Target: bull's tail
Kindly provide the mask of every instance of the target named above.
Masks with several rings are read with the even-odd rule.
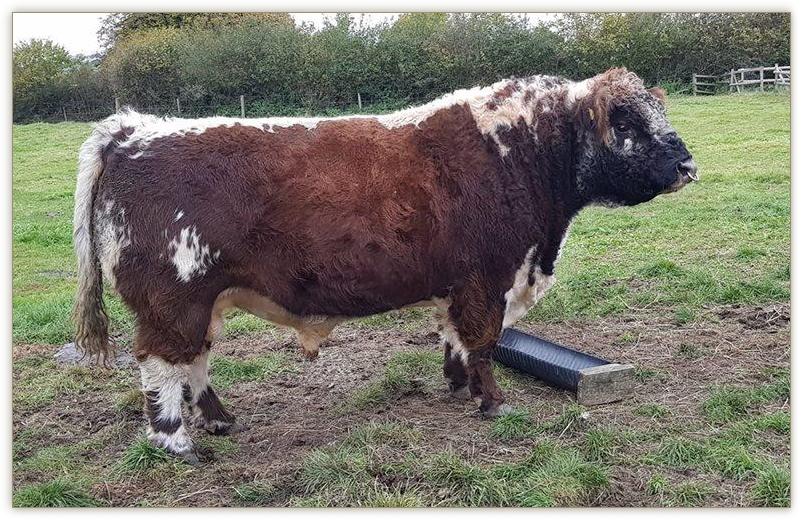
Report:
[[[78,276],[78,284],[73,313],[73,318],[75,325],[75,342],[77,349],[89,358],[107,364],[113,349],[109,342],[108,319],[103,300],[102,273],[95,245],[93,225],[93,208],[97,190],[97,185],[104,167],[103,154],[105,149],[114,138],[114,134],[121,129],[119,116],[112,116],[97,125],[90,136],[81,147],[79,154],[79,163],[75,196],[73,236],[74,247],[77,258]]]

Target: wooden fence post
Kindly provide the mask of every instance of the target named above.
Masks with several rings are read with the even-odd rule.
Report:
[[[120,108],[120,106],[119,97],[115,97],[114,100],[115,108],[115,112],[119,112]]]
[[[178,96],[176,99],[177,113],[179,114],[181,113],[181,109],[180,100]]]
[[[693,74],[692,82],[693,90],[693,95],[696,96],[697,96],[698,92],[697,91],[697,74]]]
[[[361,96],[359,92],[358,91],[357,96],[358,106],[360,110],[362,109],[362,105]]]
[[[62,108],[64,120],[66,123],[67,119],[66,110],[64,106],[62,106]]]
[[[241,95],[240,97],[241,117],[245,118],[245,112],[244,95]]]
[[[759,72],[760,72],[760,89],[763,93],[764,89],[764,67],[762,67]]]
[[[779,65],[776,63],[774,67],[773,73],[774,77],[774,90],[776,91],[778,90],[779,76],[780,76],[779,71]]]

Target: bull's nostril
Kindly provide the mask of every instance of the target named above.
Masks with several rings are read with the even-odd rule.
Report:
[[[692,181],[696,181],[700,179],[697,174],[698,169],[696,164],[693,159],[690,158],[678,164],[676,168],[679,174],[684,174],[689,177]]]

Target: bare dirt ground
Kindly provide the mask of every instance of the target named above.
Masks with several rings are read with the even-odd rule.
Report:
[[[534,439],[501,441],[488,434],[492,423],[479,417],[473,403],[453,399],[441,383],[438,393],[412,392],[363,410],[347,406],[353,393],[381,376],[389,359],[398,352],[416,349],[441,352],[434,322],[410,333],[401,324],[381,331],[355,325],[338,328],[315,362],[303,362],[291,334],[282,332],[222,341],[214,347],[214,352],[235,358],[247,358],[269,352],[287,352],[296,369],[265,381],[242,382],[219,392],[245,430],[233,435],[229,444],[211,444],[206,463],[198,467],[183,466],[180,471],[119,475],[113,469],[131,442],[143,433],[143,416],[136,408],[115,406],[120,394],[136,386],[138,375],[133,368],[97,375],[105,383],[96,389],[63,395],[44,405],[14,405],[13,418],[15,443],[24,440],[15,451],[15,460],[25,460],[44,446],[70,446],[92,439],[77,455],[79,464],[106,475],[92,482],[89,493],[109,505],[215,506],[241,505],[234,487],[252,481],[272,481],[280,490],[273,504],[282,506],[294,492],[294,480],[305,456],[313,449],[334,444],[354,428],[373,420],[398,422],[421,431],[421,452],[434,452],[449,449],[478,464],[520,459],[531,449]],[[717,385],[751,386],[767,381],[768,368],[788,369],[790,362],[789,305],[761,307],[726,306],[708,309],[702,319],[680,326],[669,316],[637,313],[594,321],[528,325],[518,327],[615,362],[635,364],[643,372],[632,396],[624,401],[588,408],[587,426],[655,432],[655,438],[628,446],[625,458],[632,462],[610,465],[608,488],[576,505],[629,506],[661,505],[644,488],[655,469],[637,460],[654,448],[666,432],[693,438],[705,436],[710,429],[701,416],[701,406]],[[574,396],[523,375],[511,375],[505,394],[513,408],[528,409],[536,423],[557,417]],[[662,472],[672,483],[703,479],[711,485],[712,491],[703,505],[746,506],[747,483],[706,474],[662,467]],[[74,471],[69,462],[61,462],[64,468],[14,466],[14,490]],[[18,363],[35,355],[52,356],[58,346],[17,345],[14,349],[14,385],[21,384]],[[666,418],[652,418],[633,413],[642,404],[658,404],[670,412]],[[781,436],[773,444],[779,458],[789,460],[789,438]],[[571,443],[574,432],[554,433],[553,440]],[[196,431],[195,438],[205,444],[212,437]],[[788,411],[788,401],[778,408]]]

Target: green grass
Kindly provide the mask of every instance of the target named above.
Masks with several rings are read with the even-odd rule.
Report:
[[[358,409],[363,409],[385,403],[395,398],[414,393],[431,393],[442,381],[442,354],[423,350],[412,350],[395,354],[387,363],[382,377],[376,380],[354,393],[348,404]]]
[[[108,371],[94,370],[79,366],[72,366],[59,369],[53,360],[42,356],[32,356],[13,364],[17,376],[13,386],[13,405],[25,408],[38,408],[53,402],[58,397],[67,397],[102,388],[108,380],[121,376],[117,384],[122,385],[125,377],[122,371]]]
[[[752,505],[763,507],[789,507],[791,502],[790,494],[791,484],[791,475],[789,470],[775,467],[771,467],[759,473],[758,480],[751,490],[750,494]]]
[[[270,353],[259,356],[242,360],[224,356],[213,356],[210,361],[213,385],[221,389],[226,389],[237,383],[265,380],[280,374],[290,372],[294,369],[287,356],[282,353]]]
[[[637,415],[647,417],[654,419],[662,418],[666,416],[670,413],[668,409],[664,406],[653,403],[648,404],[644,404],[637,407],[633,412]]]
[[[276,489],[274,485],[269,482],[257,481],[247,482],[234,487],[235,495],[238,501],[245,505],[256,506],[261,506],[269,504],[274,498],[276,493]]]
[[[788,369],[773,374],[772,380],[765,384],[751,387],[729,386],[723,386],[715,389],[703,405],[704,412],[711,421],[721,423],[745,416],[751,408],[770,401],[789,398],[790,392],[790,374]]]
[[[79,484],[60,478],[46,483],[30,485],[14,492],[12,501],[13,507],[96,507],[103,504],[90,496]]]
[[[699,482],[685,482],[675,486],[671,485],[664,475],[656,474],[649,479],[646,484],[647,493],[657,497],[660,504],[666,507],[691,507],[700,506],[707,497],[713,493],[711,486],[707,484]]]
[[[332,447],[314,450],[305,457],[293,488],[297,493],[288,499],[290,504],[304,506],[334,506],[343,505],[377,507],[438,506],[552,506],[569,504],[609,485],[605,468],[588,459],[577,449],[539,442],[524,460],[513,462],[478,463],[450,450],[433,453],[415,453],[419,431],[397,423],[370,423],[348,435],[345,439]],[[237,488],[243,502],[267,504],[275,498],[270,486],[249,483]]]
[[[557,269],[557,283],[541,304],[528,315],[527,320],[556,320],[581,317],[593,318],[638,308],[654,308],[668,311],[681,324],[696,320],[705,305],[731,303],[763,303],[790,300],[791,195],[790,190],[790,97],[782,95],[754,95],[669,98],[669,117],[700,164],[701,181],[679,192],[633,208],[588,208],[576,220]],[[71,241],[71,226],[77,150],[90,131],[89,123],[36,124],[13,126],[13,341],[59,344],[73,337],[69,318],[76,280]],[[428,314],[424,310],[412,309],[360,320],[360,325],[379,328],[419,322]],[[226,331],[234,336],[272,329],[270,324],[238,312],[227,324]],[[133,320],[114,295],[107,294],[113,333],[130,335]]]
[[[530,416],[529,412],[522,410],[514,410],[513,412],[502,416],[495,419],[491,428],[491,436],[498,439],[509,440],[513,440],[531,437],[538,431]]]
[[[138,439],[127,448],[119,463],[119,471],[127,473],[136,473],[173,462],[170,456],[164,449],[156,447],[145,438],[143,437]]]

